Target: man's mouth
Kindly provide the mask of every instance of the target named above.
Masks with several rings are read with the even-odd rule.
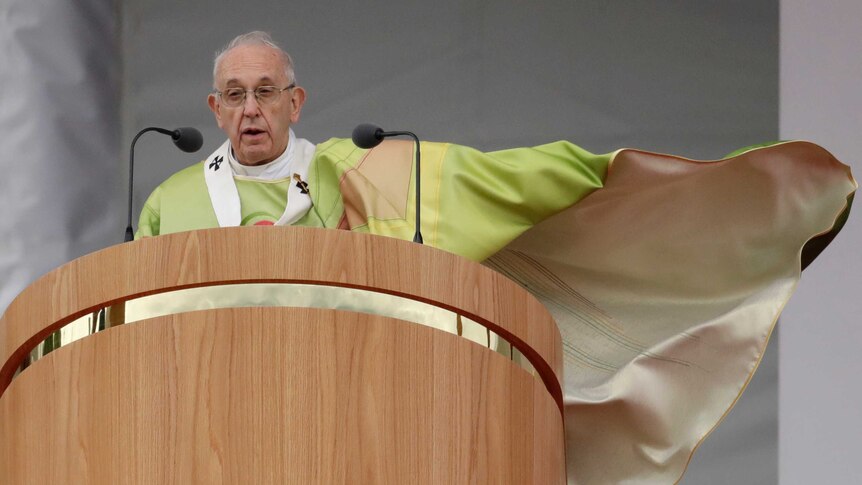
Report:
[[[242,136],[257,137],[263,135],[266,131],[256,128],[250,127],[242,130]]]

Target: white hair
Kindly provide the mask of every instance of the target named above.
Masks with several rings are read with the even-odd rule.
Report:
[[[296,83],[293,60],[291,56],[273,41],[272,37],[267,32],[259,31],[252,31],[238,36],[233,39],[224,47],[216,52],[214,59],[213,76],[213,80],[214,88],[218,88],[215,85],[219,66],[225,54],[234,48],[245,45],[263,45],[272,48],[278,52],[282,59],[285,69],[286,76],[289,83]]]

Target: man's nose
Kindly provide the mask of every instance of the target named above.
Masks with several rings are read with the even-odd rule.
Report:
[[[260,114],[260,106],[257,100],[256,96],[253,92],[251,93],[247,93],[243,103],[243,112],[244,116],[256,116]]]

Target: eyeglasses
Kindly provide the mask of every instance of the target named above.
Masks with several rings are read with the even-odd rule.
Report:
[[[278,88],[274,86],[260,86],[253,90],[248,90],[241,88],[229,88],[222,91],[214,91],[220,97],[222,102],[226,107],[235,108],[242,106],[246,99],[247,93],[252,92],[257,102],[261,105],[269,105],[275,103],[280,97],[282,92],[295,87],[295,82],[284,88]]]

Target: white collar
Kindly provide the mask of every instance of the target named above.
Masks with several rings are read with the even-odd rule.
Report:
[[[233,149],[228,150],[228,160],[233,174],[263,180],[276,180],[291,177],[290,168],[292,164],[294,152],[294,147],[293,147],[295,136],[291,128],[289,135],[289,141],[284,151],[275,159],[265,164],[254,166],[243,165],[237,160]]]
[[[241,204],[234,177],[235,173],[231,161],[233,157],[230,142],[228,139],[204,161],[203,167],[204,176],[211,202],[220,227],[230,227],[239,226],[241,222]],[[308,169],[316,147],[306,140],[296,138],[291,128],[289,135],[289,142],[285,152],[274,161],[262,166],[259,174],[250,176],[257,179],[270,180],[298,176],[304,183],[307,179]],[[310,194],[299,184],[290,184],[288,190],[285,211],[275,225],[288,225],[294,223],[307,213],[311,206]]]

